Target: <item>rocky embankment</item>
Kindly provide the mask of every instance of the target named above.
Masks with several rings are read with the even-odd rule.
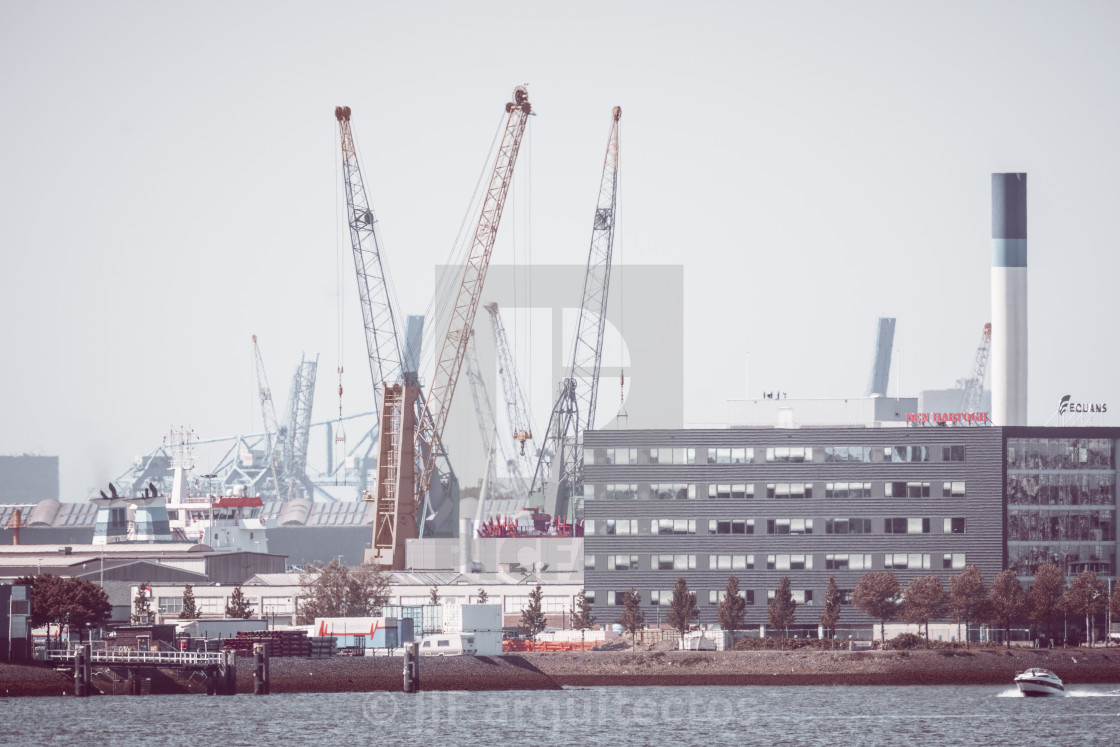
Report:
[[[1033,666],[1052,669],[1068,684],[1120,684],[1120,650],[1057,649],[1053,650],[984,648],[968,650],[860,651],[799,651],[531,653],[498,657],[421,658],[421,687],[426,690],[503,690],[556,689],[563,686],[815,685],[895,685],[1010,684],[1016,672]],[[398,691],[401,687],[402,660],[398,657],[334,657],[325,659],[274,658],[271,662],[271,692],[276,693]],[[48,667],[0,665],[0,696],[72,695],[72,679]],[[202,682],[165,671],[151,673],[151,693],[204,693]],[[111,672],[99,672],[94,684],[106,694],[126,692],[123,677]],[[252,692],[252,663],[243,660],[238,668],[238,692]]]

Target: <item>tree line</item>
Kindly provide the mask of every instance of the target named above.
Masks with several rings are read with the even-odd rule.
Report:
[[[1034,634],[1044,629],[1051,639],[1055,622],[1061,615],[1083,620],[1091,644],[1094,620],[1110,608],[1112,619],[1120,620],[1120,594],[1109,595],[1106,585],[1094,572],[1083,572],[1068,583],[1060,566],[1050,562],[1040,567],[1026,592],[1013,569],[1000,572],[987,587],[979,569],[971,564],[952,577],[947,591],[938,576],[917,577],[904,587],[892,571],[868,572],[859,579],[850,599],[853,605],[881,623],[881,638],[885,640],[885,624],[897,619],[923,628],[928,646],[930,621],[948,617],[951,622],[966,625],[985,624],[1003,631],[1009,647],[1011,627],[1028,624]],[[797,607],[788,576],[782,576],[767,609],[767,625],[788,637],[788,628],[795,623]],[[699,617],[695,592],[690,592],[684,577],[677,579],[666,620],[682,637]],[[747,602],[739,590],[738,576],[730,575],[716,612],[721,627],[732,634],[744,628]],[[635,639],[637,632],[645,627],[645,614],[641,607],[642,596],[633,587],[624,593],[617,623]],[[830,576],[819,621],[827,638],[835,638],[843,598],[834,578]]]

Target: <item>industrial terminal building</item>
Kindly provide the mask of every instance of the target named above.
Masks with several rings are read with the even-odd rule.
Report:
[[[654,622],[671,598],[675,581],[682,576],[697,594],[701,623],[716,623],[717,604],[730,575],[736,575],[747,599],[747,625],[766,624],[767,602],[782,576],[789,576],[799,609],[797,623],[815,627],[830,575],[844,592],[841,624],[867,622],[849,606],[851,592],[864,572],[892,570],[904,585],[917,576],[937,575],[944,585],[967,564],[978,566],[987,582],[1005,568],[1014,568],[1025,582],[1042,562],[1056,561],[1070,577],[1087,569],[1107,578],[1115,577],[1117,546],[1116,452],[1120,427],[1003,427],[958,424],[880,427],[748,428],[587,432],[585,436],[585,585],[605,619],[632,586],[641,594],[648,621]]]

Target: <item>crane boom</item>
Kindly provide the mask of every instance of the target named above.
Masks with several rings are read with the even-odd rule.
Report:
[[[513,91],[513,101],[506,103],[507,115],[503,134],[483,202],[479,219],[471,244],[448,327],[429,388],[421,421],[417,426],[416,439],[423,462],[416,481],[416,497],[420,503],[429,486],[452,399],[473,325],[489,262],[520,146],[531,110],[527,89],[518,85]]]
[[[991,323],[985,323],[981,338],[977,348],[970,377],[965,380],[961,408],[961,412],[976,412],[981,405],[991,346]]]
[[[423,506],[442,448],[442,435],[474,322],[481,292],[521,142],[531,109],[526,88],[518,85],[514,90],[513,101],[507,103],[504,130],[465,265],[462,278],[427,396],[411,439],[412,422],[404,412],[416,398],[418,388],[407,384],[390,387],[387,383],[381,414],[382,435],[377,486],[375,525],[372,547],[366,552],[367,561],[396,570],[404,568],[406,539],[418,536],[417,511]],[[418,465],[415,472],[411,469],[413,457]]]
[[[492,439],[496,430],[494,413],[486,384],[482,377],[478,362],[473,329],[464,361],[466,375],[471,386],[478,424],[481,443],[485,449]],[[523,474],[518,467],[517,461],[511,458],[506,449],[507,439],[498,439],[498,451],[501,455],[504,463],[510,468],[514,492],[520,497],[527,495],[527,487]],[[493,455],[488,448],[488,461],[487,472],[490,489],[493,490],[495,483]]]
[[[527,472],[533,468],[532,459],[525,456],[525,441],[533,439],[533,429],[526,396],[520,384],[508,338],[497,303],[491,303],[484,306],[489,315],[493,329],[500,376],[505,397],[508,420],[513,431],[512,438],[520,443],[520,455]]]
[[[318,357],[313,360],[303,358],[293,377],[289,398],[287,435],[284,444],[284,476],[281,499],[286,501],[303,497],[303,490],[309,487],[309,481],[306,475],[307,457]]]
[[[376,399],[380,400],[383,382],[396,383],[402,376],[401,349],[398,338],[396,320],[382,257],[376,219],[368,200],[358,160],[350,123],[351,110],[347,105],[335,108],[341,139],[343,178],[347,203],[347,217],[354,259],[372,382]]]
[[[256,373],[258,384],[258,389],[265,430],[267,451],[266,460],[271,475],[276,496],[281,497],[280,485],[277,470],[279,460],[280,442],[280,434],[277,422],[274,405],[256,335],[252,335]]]
[[[548,461],[556,454],[561,458],[555,497],[546,498],[545,513],[568,516],[571,511],[570,499],[583,491],[583,431],[594,427],[598,384],[605,330],[612,253],[615,230],[619,163],[619,126],[621,107],[614,106],[611,115],[611,123],[594,218],[588,261],[569,374],[560,384],[559,396],[554,407],[534,475],[532,491],[543,485]]]

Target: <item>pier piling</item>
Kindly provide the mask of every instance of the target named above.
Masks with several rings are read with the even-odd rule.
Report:
[[[254,695],[268,695],[270,691],[269,662],[269,655],[268,644],[258,644],[254,646]]]

